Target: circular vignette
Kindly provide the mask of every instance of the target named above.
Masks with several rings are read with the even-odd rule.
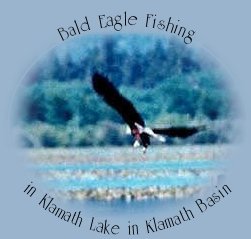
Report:
[[[176,40],[158,36],[128,34],[116,36],[115,35],[80,37],[52,49],[35,64],[31,67],[19,88],[18,105],[14,124],[21,144],[26,150],[32,166],[48,189],[52,190],[59,198],[70,199],[77,202],[85,199],[88,203],[104,201],[116,207],[132,201],[154,204],[158,204],[159,199],[167,200],[186,199],[223,180],[225,172],[224,158],[236,134],[237,113],[232,105],[233,99],[229,89],[226,84],[226,77],[216,63],[198,49],[188,47]],[[187,138],[167,137],[165,143],[153,139],[146,153],[132,147],[134,137],[125,134],[125,124],[122,117],[93,90],[91,78],[95,72],[99,72],[111,82],[126,99],[130,100],[149,128],[185,127],[190,128],[203,126],[203,130]]]

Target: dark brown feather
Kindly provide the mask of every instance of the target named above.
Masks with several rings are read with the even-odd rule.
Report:
[[[161,128],[156,128],[152,129],[154,133],[162,135],[165,135],[169,137],[176,137],[185,138],[190,136],[204,129],[204,126],[201,126],[197,127],[179,127]]]

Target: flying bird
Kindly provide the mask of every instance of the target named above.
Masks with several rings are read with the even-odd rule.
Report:
[[[92,84],[94,89],[99,96],[111,107],[118,112],[125,122],[129,127],[131,135],[134,137],[134,147],[143,146],[144,153],[150,144],[150,137],[156,138],[158,140],[165,143],[165,137],[163,136],[185,138],[190,136],[204,129],[204,126],[194,127],[180,127],[158,128],[152,128],[146,127],[145,123],[142,117],[131,102],[120,93],[108,78],[98,73],[94,73],[92,80]]]

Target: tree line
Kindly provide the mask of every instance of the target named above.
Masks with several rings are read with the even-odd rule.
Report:
[[[69,147],[109,145],[122,145],[131,143],[131,138],[124,134],[124,124],[120,116],[97,96],[92,88],[91,81],[92,74],[97,71],[107,76],[134,105],[142,115],[149,126],[156,126],[165,127],[169,125],[192,125],[205,124],[210,125],[209,130],[182,142],[177,139],[168,140],[168,143],[216,143],[229,141],[230,124],[233,113],[231,98],[229,91],[224,83],[225,77],[221,72],[218,66],[213,61],[196,51],[173,39],[169,40],[159,37],[129,35],[127,36],[113,36],[99,37],[88,39],[82,38],[75,42],[71,43],[64,49],[58,47],[40,62],[28,75],[22,94],[21,126],[23,130],[22,138],[25,146],[36,147]]]

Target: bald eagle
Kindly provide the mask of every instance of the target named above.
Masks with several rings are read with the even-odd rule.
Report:
[[[144,153],[150,144],[150,137],[156,138],[158,140],[165,143],[165,137],[163,136],[185,138],[190,136],[198,132],[204,128],[204,126],[194,127],[180,127],[158,128],[152,128],[146,127],[145,123],[142,117],[131,102],[121,94],[109,80],[108,78],[98,73],[94,73],[92,78],[92,82],[93,88],[98,95],[111,107],[116,110],[128,126],[135,141],[133,145],[136,147],[142,145]]]

